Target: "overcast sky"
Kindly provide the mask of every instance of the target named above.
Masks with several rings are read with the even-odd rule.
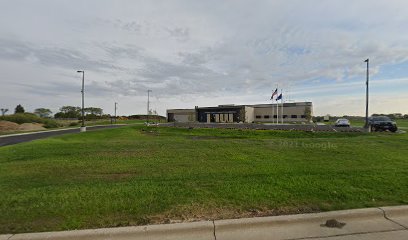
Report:
[[[168,108],[193,108],[197,106],[214,106],[222,104],[246,104],[269,103],[271,92],[278,84],[283,90],[284,99],[295,101],[313,101],[315,115],[365,115],[365,59],[370,57],[370,113],[408,112],[408,0],[361,1],[299,0],[266,1],[260,0],[148,0],[144,1],[130,0],[0,0],[0,107],[13,110],[17,104],[22,104],[29,112],[40,107],[50,108],[54,113],[63,105],[81,106],[81,76],[76,70],[85,70],[85,105],[103,108],[105,113],[113,113],[114,101],[118,102],[118,114],[146,114],[147,89],[151,89],[151,107],[163,115]]]

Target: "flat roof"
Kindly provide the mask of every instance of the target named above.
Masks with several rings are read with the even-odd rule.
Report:
[[[195,109],[167,109],[168,114],[170,111],[170,113],[172,112],[176,112],[180,113],[185,112],[195,112]]]
[[[231,108],[229,109],[233,108],[234,109],[241,108],[245,105],[233,105],[235,106],[229,105],[231,106],[224,106],[208,107],[198,107],[198,109],[226,109]]]
[[[289,107],[292,106],[312,106],[312,102],[290,102],[288,103],[283,103],[283,106]],[[281,105],[281,103],[271,103],[269,104],[263,104],[249,105],[245,105],[248,106],[261,108],[259,107],[267,107],[276,106],[277,104]]]
[[[269,103],[268,104],[264,104],[244,105],[236,105],[232,104],[224,105],[220,105],[212,107],[199,107],[196,109],[203,110],[222,109],[235,109],[244,107],[261,108],[266,108],[274,106],[275,106],[279,103]],[[312,102],[291,102],[289,103],[283,103],[283,106],[286,107],[305,106],[312,106]],[[167,109],[167,112],[171,111],[178,112],[182,112],[182,111],[186,112],[190,111],[192,112],[196,110],[194,109]]]

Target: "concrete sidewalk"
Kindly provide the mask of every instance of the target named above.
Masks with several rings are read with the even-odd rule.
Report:
[[[321,213],[266,217],[225,220],[208,221],[188,223],[143,226],[70,231],[0,235],[0,240],[53,239],[60,240],[67,239],[90,240],[99,240],[116,239],[121,240],[136,239],[145,239],[154,240],[158,239],[175,240],[233,240],[248,239],[261,240],[268,239],[285,240],[305,239],[354,240],[358,239],[367,240],[385,240],[389,239],[398,240],[408,240],[408,206],[398,206],[396,207],[387,207],[337,211]]]

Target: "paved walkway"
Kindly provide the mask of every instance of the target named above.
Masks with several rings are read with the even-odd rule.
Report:
[[[338,211],[321,213],[266,217],[226,220],[222,220],[175,224],[155,225],[87,230],[80,230],[57,232],[0,235],[0,240],[25,240],[30,239],[34,240],[47,239],[64,240],[68,239],[89,240],[105,240],[109,239],[122,240],[134,240],[145,239],[154,240],[158,239],[175,240],[264,240],[299,240],[304,239],[327,240],[408,240],[408,206],[398,206],[396,207],[386,207]]]

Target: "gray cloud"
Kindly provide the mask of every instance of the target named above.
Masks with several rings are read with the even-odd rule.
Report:
[[[187,28],[175,27],[177,28],[166,28],[166,30],[170,35],[170,37],[173,37],[181,41],[185,41],[189,39],[189,29]]]
[[[94,60],[77,50],[58,47],[42,47],[15,40],[0,39],[0,59],[19,61],[33,61],[43,65],[71,69],[87,69],[97,71],[102,71],[107,69],[118,68],[107,61]]]
[[[365,75],[365,67],[362,61],[369,56],[372,61],[372,77],[383,74],[397,64],[405,64],[408,60],[407,36],[405,29],[408,22],[407,2],[403,1],[356,1],[345,4],[341,1],[320,1],[288,3],[284,1],[260,1],[252,5],[245,1],[218,1],[212,0],[201,2],[180,0],[168,2],[143,1],[139,2],[125,1],[118,4],[107,1],[88,1],[80,8],[67,1],[58,2],[41,0],[41,4],[27,3],[30,7],[22,8],[12,2],[5,4],[0,10],[2,18],[0,25],[0,69],[5,76],[2,85],[11,90],[13,84],[21,84],[17,94],[28,92],[42,99],[59,94],[76,94],[78,90],[78,75],[74,72],[79,68],[87,71],[86,80],[87,92],[91,98],[99,99],[105,96],[123,96],[130,99],[145,95],[146,89],[153,89],[154,93],[166,99],[180,98],[195,99],[223,99],[229,97],[232,103],[239,96],[255,96],[254,101],[264,98],[258,96],[269,94],[270,89],[278,83],[282,86],[294,85],[303,88],[313,81],[321,81],[328,85],[340,82],[350,82]],[[3,103],[10,99],[0,98]]]

